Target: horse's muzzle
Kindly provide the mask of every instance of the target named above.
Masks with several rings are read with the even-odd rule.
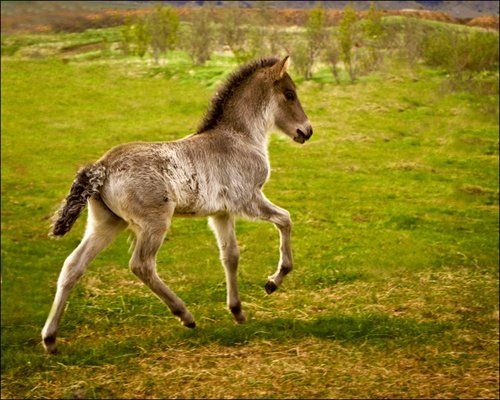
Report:
[[[312,136],[313,132],[313,130],[311,126],[309,126],[306,132],[302,131],[301,129],[297,129],[296,131],[297,135],[292,139],[295,141],[302,144],[306,141]]]

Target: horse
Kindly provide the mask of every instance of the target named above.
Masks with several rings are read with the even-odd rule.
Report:
[[[238,294],[237,275],[239,251],[235,234],[235,217],[272,222],[277,227],[280,237],[280,256],[277,270],[268,279],[264,289],[269,295],[278,288],[293,266],[291,243],[291,221],[289,212],[268,201],[262,190],[271,172],[268,153],[268,132],[274,126],[301,145],[311,137],[313,130],[297,96],[296,86],[288,73],[290,58],[285,58],[269,57],[249,62],[230,75],[215,94],[203,119],[196,132],[181,139],[167,142],[136,142],[119,145],[108,151],[97,161],[82,168],[76,175],[69,193],[54,216],[50,236],[61,236],[69,231],[83,209],[88,205],[88,217],[84,235],[80,243],[66,259],[61,270],[52,307],[42,331],[42,341],[47,353],[56,353],[56,335],[69,294],[92,260],[122,231],[127,228],[133,233],[132,255],[129,264],[131,271],[159,297],[187,328],[196,327],[193,316],[184,303],[164,282],[157,274],[156,257],[174,216],[183,217],[193,216],[208,217],[210,225],[216,236],[227,283],[227,305],[237,323],[247,320]]]

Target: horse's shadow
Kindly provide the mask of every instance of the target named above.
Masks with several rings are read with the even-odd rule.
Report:
[[[246,323],[238,326],[228,324],[220,325],[199,326],[194,331],[184,331],[181,335],[184,339],[195,344],[214,342],[228,346],[248,343],[253,340],[260,339],[275,340],[280,341],[308,337],[314,337],[327,340],[355,341],[360,340],[380,340],[395,339],[422,340],[441,333],[448,329],[448,325],[438,322],[423,322],[401,317],[395,317],[385,314],[361,314],[357,315],[343,314],[321,316],[310,320],[279,318],[264,320],[250,320]]]
[[[87,364],[98,365],[106,360],[102,355],[108,352],[123,354],[118,357],[133,357],[141,353],[146,349],[153,351],[161,350],[165,345],[168,349],[172,344],[181,342],[186,345],[195,347],[215,343],[225,346],[236,346],[248,344],[253,341],[266,340],[282,343],[288,340],[301,339],[312,337],[324,340],[335,340],[345,342],[358,342],[385,343],[389,341],[421,343],[438,338],[449,329],[449,325],[439,322],[425,322],[403,317],[396,317],[385,314],[366,314],[347,314],[325,315],[310,319],[279,318],[263,320],[252,319],[241,325],[237,325],[228,319],[227,322],[220,321],[216,323],[200,323],[194,330],[188,330],[180,326],[165,336],[153,338],[149,343],[141,342],[140,348],[135,338],[112,343],[105,341],[97,348],[93,347],[90,353],[88,347],[79,345],[77,341],[67,343],[65,351],[58,360],[68,364]]]

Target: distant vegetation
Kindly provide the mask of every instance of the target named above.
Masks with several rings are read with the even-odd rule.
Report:
[[[386,16],[372,4],[368,12],[357,13],[348,6],[338,15],[319,8],[303,11],[301,25],[292,27],[283,26],[283,18],[275,18],[278,14],[264,5],[245,12],[238,7],[214,8],[208,6],[193,8],[188,12],[167,7],[157,7],[147,12],[129,14],[122,22],[119,36],[102,38],[99,43],[109,51],[113,48],[124,56],[151,57],[156,65],[166,59],[167,51],[175,49],[185,51],[195,65],[203,65],[216,53],[229,50],[239,64],[254,58],[271,54],[291,54],[296,72],[306,80],[311,79],[321,65],[327,65],[337,83],[346,78],[351,82],[364,75],[386,69],[388,64],[395,60],[404,62],[411,66],[422,63],[438,68],[447,73],[452,88],[493,92],[498,92],[499,35],[496,31],[472,28],[411,17]],[[2,35],[2,54],[12,55],[23,46],[23,38]],[[119,13],[106,16],[109,23],[116,23]],[[67,27],[55,26],[55,30],[67,30]],[[76,23],[76,29],[80,29],[79,19]]]

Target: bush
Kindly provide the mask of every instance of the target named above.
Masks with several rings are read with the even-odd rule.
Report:
[[[120,48],[125,55],[131,54],[136,55],[142,58],[148,50],[150,38],[146,29],[145,19],[142,17],[135,17],[137,18],[127,20],[121,31],[121,39]]]
[[[356,77],[355,54],[353,50],[358,39],[357,18],[355,11],[350,6],[346,6],[343,11],[343,15],[338,29],[339,33],[340,52],[342,60],[348,71],[351,81],[355,81]]]
[[[340,49],[338,41],[337,36],[332,34],[329,40],[325,41],[325,49],[323,53],[323,59],[326,64],[328,64],[335,79],[337,83],[340,83],[339,73],[338,68],[338,64],[340,60]]]
[[[312,76],[312,68],[319,54],[325,43],[327,35],[325,24],[325,14],[323,9],[319,8],[314,8],[309,13],[305,35],[306,39],[308,62],[303,65],[307,68],[303,70],[304,77],[309,80]]]
[[[269,9],[266,2],[257,2],[258,15],[255,22],[262,27],[261,32],[264,38],[265,35],[265,44],[262,50],[268,54],[266,55],[279,55],[281,56],[286,47],[286,39],[284,33],[280,31],[279,27],[276,24],[276,13]],[[288,50],[287,53],[291,53]]]
[[[402,25],[402,36],[401,51],[403,56],[411,66],[415,66],[418,61],[422,56],[423,48],[423,42],[426,35],[430,34],[430,30],[425,28],[424,24],[416,18],[412,17],[406,17]]]
[[[361,20],[361,30],[363,35],[362,40],[364,48],[362,53],[359,58],[360,62],[360,70],[364,72],[369,72],[378,68],[383,59],[382,47],[385,40],[385,34],[384,27],[382,24],[382,15],[375,7],[374,2],[371,2],[370,8],[365,19]]]
[[[208,60],[209,60],[214,49],[215,41],[214,35],[215,31],[214,27],[211,21],[210,11],[207,7],[203,7],[192,12],[190,24],[185,31],[182,40],[182,46],[189,55],[195,64],[202,65]]]
[[[486,71],[497,71],[499,66],[499,38],[497,33],[493,32],[481,31],[469,32],[447,29],[435,32],[427,36],[423,42],[423,56],[424,60],[428,65],[436,67],[441,67],[454,76],[455,79],[462,80],[470,79],[474,74]]]
[[[499,43],[498,33],[486,31],[460,31],[448,29],[432,32],[424,39],[422,47],[422,54],[425,64],[435,67],[441,68],[450,74],[449,82],[452,89],[463,89],[488,94],[498,94]]]
[[[155,63],[158,63],[160,56],[165,53],[168,49],[172,49],[176,45],[179,26],[179,19],[177,14],[173,9],[166,7],[157,7],[151,13],[144,16],[138,16],[133,19],[127,20],[121,31],[121,39],[120,48],[124,54],[134,54],[143,57],[149,49],[152,52]]]
[[[179,18],[176,12],[172,9],[168,7],[163,7],[159,6],[152,12],[146,16],[145,27],[149,41],[149,45],[152,51],[155,63],[158,63],[160,55],[173,48],[177,41],[177,33],[179,26]]]
[[[245,62],[249,57],[246,47],[246,40],[247,28],[244,24],[244,16],[237,7],[233,6],[223,10],[224,14],[223,20],[220,26],[220,34],[221,40],[224,45],[227,45],[234,55],[238,63]]]
[[[313,64],[312,60],[309,55],[309,50],[308,43],[304,39],[300,38],[296,38],[293,42],[291,46],[290,51],[293,62],[292,64],[297,73],[307,79],[311,78],[311,72]]]

